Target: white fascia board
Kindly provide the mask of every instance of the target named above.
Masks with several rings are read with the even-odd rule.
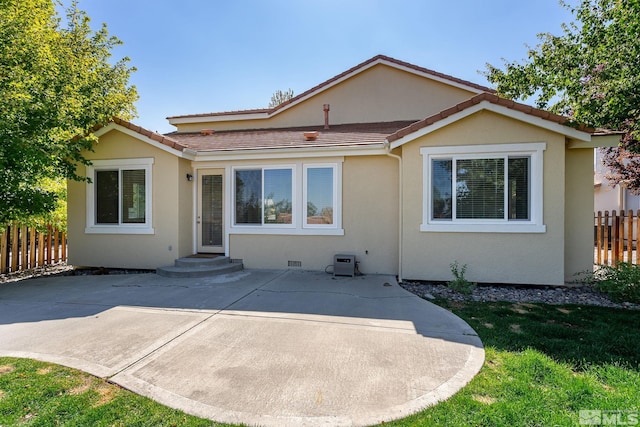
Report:
[[[571,127],[522,112],[499,105],[494,104],[487,101],[483,101],[479,105],[485,104],[484,109],[516,119],[529,124],[549,130],[556,133],[562,134],[570,138],[587,142],[591,141],[591,134],[587,132],[581,131]]]
[[[392,150],[399,147],[409,142],[447,126],[450,124],[462,119],[483,109],[480,103],[450,116],[409,134],[397,140],[390,144],[391,151]]]
[[[420,71],[410,67],[408,67],[384,60],[380,60],[375,62],[374,64],[381,63],[397,69],[441,83],[478,94],[486,92],[486,91],[470,86],[464,84],[456,81]]]
[[[554,122],[503,106],[492,103],[488,101],[483,101],[478,104],[474,105],[425,127],[403,137],[390,144],[391,149],[397,148],[411,141],[433,132],[482,110],[486,110],[545,129],[561,134],[573,139],[587,142],[591,141],[591,134]]]
[[[369,147],[357,148],[353,147],[340,150],[332,148],[288,149],[284,150],[278,149],[257,150],[235,151],[200,152],[192,159],[196,162],[217,161],[256,160],[290,159],[309,158],[316,158],[332,156],[340,157],[353,156],[382,155],[386,155],[386,151],[381,144],[375,148]]]
[[[250,113],[242,114],[244,113],[207,115],[184,117],[168,118],[169,123],[173,125],[180,124],[189,124],[207,122],[225,122],[233,120],[243,121],[244,120],[257,120],[269,118],[269,114],[265,112],[263,113]]]
[[[123,133],[171,154],[181,158],[192,160],[194,157],[193,150],[186,149],[182,151],[177,150],[130,129],[112,122],[111,123],[95,132],[94,133],[98,138],[113,130],[117,130]]]
[[[570,149],[591,148],[608,147],[616,147],[620,145],[622,134],[609,134],[605,135],[592,135],[592,138],[590,142],[569,141],[567,147]]]

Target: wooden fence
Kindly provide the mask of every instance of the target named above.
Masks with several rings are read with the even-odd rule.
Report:
[[[7,273],[66,262],[67,258],[67,241],[65,233],[51,226],[47,227],[47,232],[40,232],[35,229],[17,224],[12,224],[4,229],[0,228],[0,274]]]
[[[620,262],[626,262],[634,264],[638,264],[637,240],[640,235],[640,209],[635,213],[630,209],[626,214],[624,210],[617,213],[614,209],[610,214],[609,211],[598,211],[594,216],[595,225],[594,240],[594,262],[598,265],[615,265]]]

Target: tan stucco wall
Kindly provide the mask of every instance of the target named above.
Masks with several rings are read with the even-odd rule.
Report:
[[[191,246],[192,233],[183,234],[187,227],[185,219],[192,215],[192,204],[190,200],[191,189],[185,177],[188,163],[181,163],[177,157],[118,131],[114,130],[102,136],[99,143],[95,145],[95,152],[85,153],[88,159],[154,158],[152,169],[152,224],[155,231],[154,235],[92,234],[85,233],[86,219],[86,184],[71,181],[68,185],[68,219],[69,263],[75,266],[101,266],[109,268],[145,268],[152,269],[164,265],[172,264],[175,258],[191,253]],[[81,165],[79,173],[85,173],[85,168]]]
[[[340,253],[355,254],[361,271],[367,274],[396,274],[398,265],[398,169],[397,160],[384,156],[346,157],[343,165],[342,206],[344,236],[297,236],[243,235],[231,234],[230,239],[230,258],[242,259],[246,268],[260,268],[277,269],[288,268],[288,261],[302,261],[301,269],[324,270],[326,266],[333,263],[333,256]]]
[[[266,120],[228,121],[177,125],[180,132],[192,132],[207,128],[219,130],[286,127],[324,124],[323,104],[330,104],[330,124],[375,122],[387,122],[397,120],[417,120],[425,118],[471,97],[474,93],[380,64],[357,75],[299,104],[293,108],[277,114]]]
[[[193,229],[194,219],[194,201],[195,175],[190,161],[185,159],[178,159],[178,171],[176,179],[179,184],[178,191],[178,257],[182,257],[191,255],[195,252],[194,243],[194,233]],[[194,177],[194,181],[188,181],[186,177],[188,173]]]
[[[593,181],[593,149],[586,148],[584,149],[573,149],[567,150],[565,183],[566,189],[565,210],[566,214],[565,219],[565,280],[570,281],[576,280],[575,274],[593,270],[593,229],[594,223],[593,214],[594,210]]]
[[[537,284],[564,284],[564,245],[565,140],[564,136],[548,131],[490,112],[479,112],[403,146],[404,176],[404,196],[403,279],[452,280],[450,264],[457,260],[460,265],[467,264],[467,280],[478,282]],[[423,158],[419,151],[422,146],[520,143],[545,141],[547,145],[544,155],[544,214],[545,233],[475,233],[421,232],[423,188]]]

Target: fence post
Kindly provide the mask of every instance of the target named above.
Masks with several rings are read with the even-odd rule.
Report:
[[[0,274],[3,274],[7,272],[8,264],[8,237],[9,239],[8,227],[4,227],[0,231]]]
[[[66,234],[63,230],[63,232],[61,232],[61,252],[62,250],[61,256],[61,260],[64,262],[68,261],[67,260],[67,247]]]
[[[28,268],[32,268],[36,267],[36,232],[35,228],[29,228],[28,232],[29,234],[29,255]]]
[[[633,248],[632,250],[633,236],[633,221],[634,219],[632,210],[629,209],[627,217],[628,224],[627,225],[627,262],[632,264],[632,256]]]
[[[53,263],[57,264],[59,260],[59,231],[56,227],[54,230],[54,236],[53,241],[54,239],[53,259]]]
[[[609,211],[605,211],[604,216],[604,245],[603,243],[604,251],[604,255],[603,264],[608,266],[609,262],[609,244],[610,246],[609,237]]]
[[[51,226],[47,226],[46,243],[46,252],[45,265],[51,265],[52,263],[52,233]]]
[[[624,239],[625,233],[624,235],[625,225],[625,211],[621,209],[619,217],[618,240],[618,247],[616,264],[624,261]]]
[[[24,224],[20,229],[20,247],[21,261],[20,265],[21,265],[20,269],[27,269],[28,251],[28,241],[27,228]]]
[[[611,253],[612,251],[611,259],[612,265],[616,265],[618,258],[618,247],[619,227],[620,223],[619,222],[619,218],[616,210],[612,210],[612,219],[611,242]]]
[[[44,239],[44,234],[41,232],[37,232],[38,250],[38,252],[36,266],[40,267],[40,266],[44,265],[44,250],[45,246]]]
[[[636,213],[636,236],[635,243],[636,253],[634,261],[635,264],[638,264],[638,252],[640,249],[638,246],[638,242],[640,238],[640,211],[639,209]]]
[[[601,266],[602,258],[602,252],[601,254],[602,248],[602,212],[598,210],[596,220],[596,264]]]
[[[18,230],[19,228],[14,222],[11,226],[11,272],[14,272],[18,270],[19,260],[20,256],[19,251],[19,239]]]

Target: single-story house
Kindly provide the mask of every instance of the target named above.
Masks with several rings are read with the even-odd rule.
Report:
[[[69,261],[72,265],[154,269],[195,253],[221,253],[249,268],[323,270],[333,263],[335,254],[354,254],[362,274],[396,274],[402,279],[451,280],[450,263],[467,264],[467,279],[480,283],[563,284],[575,273],[593,268],[593,149],[603,137],[586,128],[568,126],[566,118],[498,97],[490,88],[381,55],[372,58],[312,88],[275,108],[175,116],[167,118],[178,130],[163,136],[117,118],[98,130],[94,150],[85,154],[92,164],[78,168],[92,183],[68,182]]]

